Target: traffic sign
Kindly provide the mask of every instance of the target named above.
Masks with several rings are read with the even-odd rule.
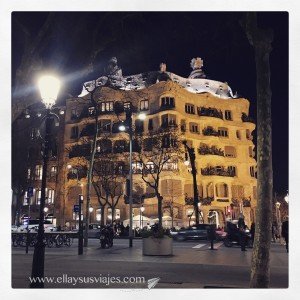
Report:
[[[28,187],[27,192],[27,197],[32,197],[33,195],[33,187]]]
[[[76,213],[80,213],[79,212],[80,208],[79,210],[79,205],[74,205],[73,211]]]

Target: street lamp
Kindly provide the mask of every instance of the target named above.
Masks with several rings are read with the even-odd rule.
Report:
[[[90,224],[91,222],[91,217],[92,217],[91,213],[93,212],[94,208],[93,207],[89,207],[90,219]]]
[[[278,200],[275,204],[276,206],[276,211],[277,221],[279,233],[280,239],[280,243],[281,241],[281,221],[280,208],[281,204]]]
[[[289,194],[287,194],[284,198],[284,199],[288,205],[289,201]]]
[[[126,109],[125,114],[126,112],[126,120],[121,122],[119,126],[119,130],[123,132],[127,131],[129,135],[129,184],[129,196],[129,208],[130,223],[129,226],[129,247],[132,247],[133,243],[133,201],[132,197],[133,191],[133,182],[132,161],[132,151],[133,136],[132,115],[132,105],[130,102],[130,109]],[[146,117],[145,113],[139,113],[137,117],[138,117],[139,120],[145,120]]]
[[[33,257],[31,278],[44,278],[44,265],[45,255],[44,232],[44,213],[46,193],[46,187],[47,171],[50,145],[51,131],[51,127],[53,123],[53,117],[57,117],[55,114],[51,113],[51,108],[55,103],[60,87],[60,83],[58,79],[51,75],[47,75],[40,78],[38,82],[39,90],[40,88],[41,99],[44,104],[46,109],[45,122],[45,132],[43,152],[43,166],[42,173],[41,196],[40,202],[39,223],[37,238],[37,242],[35,246]],[[37,280],[30,284],[30,288],[43,288],[45,284],[41,281]]]
[[[141,207],[140,208],[140,228],[143,228],[143,212],[145,211],[145,207],[143,206]]]
[[[191,171],[193,179],[193,187],[194,199],[193,203],[195,212],[195,220],[197,226],[199,223],[199,210],[198,205],[199,201],[199,197],[197,185],[197,177],[196,179],[197,173],[195,161],[196,158],[195,153],[195,149],[192,147],[188,146],[187,141],[183,141],[183,145],[184,145],[186,152],[187,150],[184,164],[187,166],[189,165],[189,160],[190,161],[191,167]]]

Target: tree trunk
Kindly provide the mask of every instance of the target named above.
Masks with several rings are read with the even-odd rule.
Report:
[[[105,215],[105,206],[100,206],[101,218],[100,222],[101,226],[104,226],[105,224],[105,219],[104,221]]]
[[[163,198],[157,191],[158,207],[158,222],[159,228],[162,228],[162,204]]]
[[[254,245],[252,257],[250,287],[255,288],[265,288],[269,287],[270,277],[270,256],[271,234],[273,182],[272,157],[272,142],[271,138],[272,134],[271,105],[270,70],[269,59],[269,55],[272,49],[271,44],[273,37],[272,31],[259,29],[257,26],[256,13],[248,13],[244,25],[250,44],[254,47],[257,76],[257,151],[258,196],[257,199],[256,223]]]

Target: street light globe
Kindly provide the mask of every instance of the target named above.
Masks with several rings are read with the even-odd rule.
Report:
[[[284,200],[287,202],[285,203],[289,203],[289,195],[287,194],[284,198]]]
[[[144,113],[139,113],[138,115],[138,119],[141,120],[145,120],[146,118],[146,114]]]
[[[119,125],[119,130],[123,132],[127,129],[126,128],[124,124],[120,124],[122,125]]]
[[[275,203],[277,208],[279,209],[280,205],[281,205],[280,202],[276,201],[278,202]]]
[[[38,84],[41,96],[41,98],[46,107],[46,108],[50,109],[54,104],[57,98],[60,87],[60,81],[55,77],[51,75],[45,75],[39,78]]]
[[[89,212],[93,212],[94,208],[93,207],[89,207]]]
[[[44,207],[44,212],[48,212],[49,208],[48,210],[48,207]]]
[[[188,165],[190,164],[188,160],[186,160],[185,162],[184,160],[184,165],[186,166],[190,166]]]
[[[70,169],[68,170],[72,169],[72,165],[70,164],[68,164],[67,167],[67,169]]]
[[[145,211],[145,207],[142,206],[140,209],[142,213],[143,212]]]

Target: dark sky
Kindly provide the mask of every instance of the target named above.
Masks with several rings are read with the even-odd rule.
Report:
[[[130,13],[126,12],[96,13],[58,13],[56,25],[50,33],[51,37],[50,42],[42,53],[44,66],[55,68],[65,78],[69,78],[64,84],[64,92],[61,96],[62,100],[66,94],[79,95],[83,82],[100,76],[107,61],[112,56],[116,56],[123,71],[123,75],[137,74],[141,72],[157,70],[160,62],[166,62],[168,71],[187,77],[191,71],[190,66],[190,60],[194,57],[201,57],[204,61],[204,71],[209,79],[228,82],[234,93],[238,92],[239,96],[249,99],[251,104],[250,115],[256,119],[256,74],[253,48],[250,45],[239,23],[244,13],[234,12],[160,12],[146,13],[138,12]],[[274,188],[276,192],[285,193],[288,189],[288,13],[280,12],[266,12],[257,14],[260,27],[272,28],[274,32],[273,50],[270,57],[272,98],[273,132],[273,156]],[[23,34],[14,19],[25,25],[32,34],[36,34],[47,17],[47,13],[18,12],[12,14],[12,68],[14,73],[20,62],[24,41]],[[82,70],[89,55],[95,28],[99,28],[96,42],[102,46],[102,50],[96,58],[96,66],[94,74],[87,76],[80,76],[78,71]]]

